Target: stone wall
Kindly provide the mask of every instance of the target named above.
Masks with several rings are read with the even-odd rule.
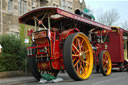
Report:
[[[19,30],[17,29],[19,29],[18,16],[12,15],[14,14],[9,14],[3,13],[3,32],[4,34],[10,32],[19,32]]]
[[[20,15],[19,10],[19,0],[12,0],[13,5],[12,6],[12,10],[13,11],[9,12],[8,7],[8,0],[3,0],[2,3],[2,10],[3,8],[2,13],[3,17],[2,15],[3,21],[2,19],[3,29],[3,34],[9,33],[12,32],[16,33],[19,32],[19,25],[18,18],[19,16],[23,15],[23,13]],[[32,2],[31,1],[33,0],[25,0],[26,2],[26,12],[33,10],[32,9]],[[1,30],[1,16],[0,18],[0,32]],[[37,4],[36,0],[35,0],[36,6],[35,4],[35,8],[37,8]],[[0,17],[1,15],[1,10],[0,12]],[[22,4],[23,5],[23,1]],[[21,7],[23,8],[23,6]]]
[[[16,75],[16,77],[19,76],[24,76],[26,74],[22,71],[10,71],[6,72],[0,72],[0,78],[15,77]],[[30,76],[30,73],[29,74]]]

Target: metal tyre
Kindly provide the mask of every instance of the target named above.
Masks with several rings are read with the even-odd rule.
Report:
[[[79,32],[77,33],[76,33],[69,35],[65,41],[63,51],[64,64],[67,72],[72,79],[77,80],[84,80],[90,77],[91,73],[92,73],[93,65],[93,55],[92,48],[88,39],[83,33]]]
[[[110,75],[112,70],[112,64],[110,55],[108,51],[105,50],[101,52],[99,56],[99,66],[103,75],[106,76]]]
[[[38,70],[36,61],[36,57],[34,56],[30,57],[28,57],[28,64],[30,71],[35,78],[39,81],[40,81],[41,76],[39,71]],[[32,47],[37,45],[34,44],[31,45]],[[35,50],[32,51],[35,52],[36,52],[36,48]]]

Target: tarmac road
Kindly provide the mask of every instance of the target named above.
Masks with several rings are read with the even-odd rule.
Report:
[[[94,72],[90,77],[89,79],[82,81],[75,81],[70,78],[67,74],[68,73],[61,74],[60,73],[58,77],[60,77],[64,79],[64,81],[56,83],[49,83],[41,84],[38,82],[32,77],[22,77],[12,78],[4,79],[0,79],[0,85],[128,85],[128,72],[114,72],[109,76],[104,76],[100,73],[98,73],[98,74]]]

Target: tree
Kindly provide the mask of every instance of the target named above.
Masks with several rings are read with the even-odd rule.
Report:
[[[124,21],[121,25],[121,27],[128,30],[128,21]]]
[[[25,25],[24,24],[20,24],[20,30],[19,28],[20,34],[19,32],[19,37],[24,44],[25,36]]]
[[[116,22],[118,21],[120,16],[119,15],[118,11],[116,9],[112,9],[107,11],[100,13],[102,14],[98,14],[97,18],[96,16],[96,21],[100,22],[101,23],[106,25],[111,26]]]
[[[31,44],[31,40],[30,37],[27,36],[27,32],[30,27],[29,25],[20,24],[20,28],[19,31],[20,31],[19,35],[19,39],[20,39],[22,43],[25,43],[25,39],[29,39],[29,44]]]

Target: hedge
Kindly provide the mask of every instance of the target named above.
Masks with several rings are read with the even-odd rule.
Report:
[[[2,53],[0,55],[0,72],[7,71],[24,70],[25,66],[25,59],[27,58],[27,54],[26,45],[19,39],[14,35],[1,35],[0,38],[0,43],[2,46]]]

